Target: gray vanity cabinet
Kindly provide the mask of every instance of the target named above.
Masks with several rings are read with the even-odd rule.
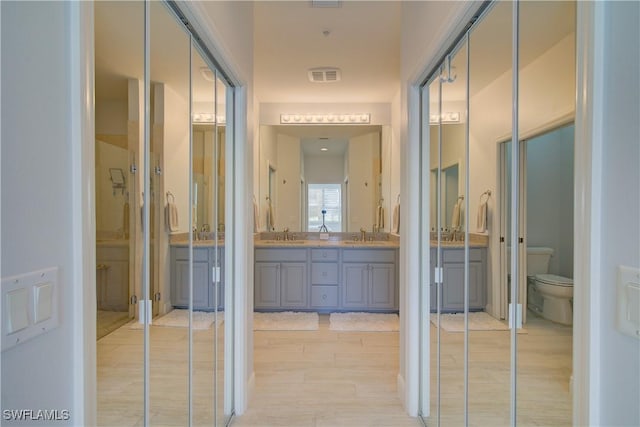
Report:
[[[224,277],[223,260],[224,254],[223,249],[219,248],[218,262],[220,266],[219,273],[215,274],[215,247],[194,247],[193,252],[193,310],[206,310],[223,309],[224,305],[224,296],[223,289]],[[171,247],[171,304],[177,308],[189,308],[189,277],[190,267],[188,247]]]
[[[338,305],[338,299],[339,269],[338,265],[339,253],[338,249],[311,249],[311,307],[318,309],[335,309]]]
[[[342,307],[347,309],[388,310],[397,309],[397,292],[395,267],[396,263],[396,250],[357,249],[351,250],[344,249],[342,266],[343,280]]]
[[[254,304],[256,309],[299,309],[308,307],[308,288],[306,250],[280,249],[258,249],[255,253],[255,287]]]
[[[441,296],[441,312],[459,312],[464,311],[464,276],[465,272],[464,261],[464,248],[442,248],[443,282]],[[469,248],[469,310],[484,310],[486,303],[486,248]],[[437,301],[435,292],[436,288],[432,279],[431,294],[431,311],[435,313]],[[432,252],[432,271],[435,264],[435,248]]]

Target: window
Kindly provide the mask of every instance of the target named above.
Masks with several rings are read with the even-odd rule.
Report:
[[[323,223],[322,209],[326,210],[324,223],[329,231],[334,232],[338,232],[342,231],[342,197],[341,184],[309,184],[307,199],[308,203],[307,216],[307,231],[314,232],[319,231]]]

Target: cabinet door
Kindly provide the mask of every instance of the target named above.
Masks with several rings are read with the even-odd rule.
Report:
[[[264,263],[260,262],[255,264],[255,302],[254,304],[256,308],[280,308],[280,263]]]
[[[280,270],[281,304],[282,308],[302,308],[307,307],[307,284],[306,263],[280,263]]]
[[[469,262],[469,305],[470,309],[484,309],[486,304],[485,299],[486,292],[485,291],[485,279],[484,281],[485,274],[482,262]]]
[[[108,268],[98,273],[102,287],[99,291],[101,298],[101,303],[98,308],[103,310],[118,311],[128,311],[129,291],[129,261],[115,261],[111,260],[103,262]]]
[[[343,293],[342,306],[346,308],[359,308],[366,309],[367,307],[369,274],[368,273],[368,264],[358,263],[343,263]]]
[[[369,297],[368,304],[371,309],[393,309],[395,306],[395,268],[394,264],[388,264],[370,264],[369,267],[370,274],[369,283]]]
[[[189,261],[183,260],[175,260],[175,272],[174,283],[172,287],[172,303],[174,306],[189,307],[189,275],[190,265]],[[193,262],[193,309],[207,309],[209,297],[208,288],[209,278],[207,262]]]
[[[442,311],[464,311],[464,263],[445,263],[443,266],[443,272],[444,278],[442,288]]]

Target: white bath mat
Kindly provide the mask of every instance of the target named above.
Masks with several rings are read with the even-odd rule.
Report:
[[[285,312],[254,312],[253,319],[253,330],[318,330],[319,326],[319,318],[318,313],[312,312],[296,312],[289,311]]]
[[[468,314],[469,331],[505,331],[509,330],[508,324],[501,322],[485,312],[472,312]],[[464,313],[441,313],[440,324],[441,328],[448,332],[464,332]],[[437,326],[437,316],[434,312],[430,314],[431,323]],[[519,329],[517,333],[526,333],[524,329]]]
[[[170,312],[160,317],[153,319],[151,326],[176,327],[182,327],[187,328],[189,324],[188,310],[184,309],[175,309]],[[204,330],[209,329],[216,320],[216,313],[214,312],[193,311],[192,324],[194,330]],[[135,321],[129,324],[129,329],[143,329],[143,325]],[[218,323],[221,324],[224,320],[224,312],[217,312]]]
[[[397,314],[369,313],[351,312],[353,313],[331,313],[330,318],[330,330],[339,331],[370,331],[374,332],[379,331],[399,331],[399,318]]]

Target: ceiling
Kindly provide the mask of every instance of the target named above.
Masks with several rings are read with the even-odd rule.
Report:
[[[313,8],[308,0],[292,1],[258,1],[254,3],[254,70],[255,94],[261,103],[390,103],[400,87],[401,15],[402,1],[344,1],[336,8]],[[95,38],[96,48],[96,99],[126,99],[127,78],[143,78],[143,7],[137,2],[96,2]],[[498,2],[489,15],[478,23],[471,34],[471,94],[476,92],[511,67],[511,2]],[[188,58],[188,37],[160,2],[152,2],[151,51],[151,79],[168,83],[178,93],[188,93],[188,68],[180,58]],[[525,65],[572,32],[575,25],[575,2],[523,2],[520,7],[528,19],[521,21],[521,65]],[[442,96],[452,100],[463,100],[466,87],[466,59],[460,54],[454,60],[456,80]],[[213,84],[204,80],[198,69],[205,64],[198,55],[194,55],[194,102],[212,102]],[[339,67],[342,75],[341,81],[333,83],[311,83],[306,75],[309,68],[325,66]]]
[[[254,8],[254,58],[255,92],[259,101],[265,103],[313,103],[360,102],[364,103],[389,102],[400,88],[400,59],[401,1],[342,1],[339,7],[311,7],[311,1],[256,1]],[[329,83],[313,83],[308,80],[307,70],[315,67],[338,67],[341,71],[341,81]]]

